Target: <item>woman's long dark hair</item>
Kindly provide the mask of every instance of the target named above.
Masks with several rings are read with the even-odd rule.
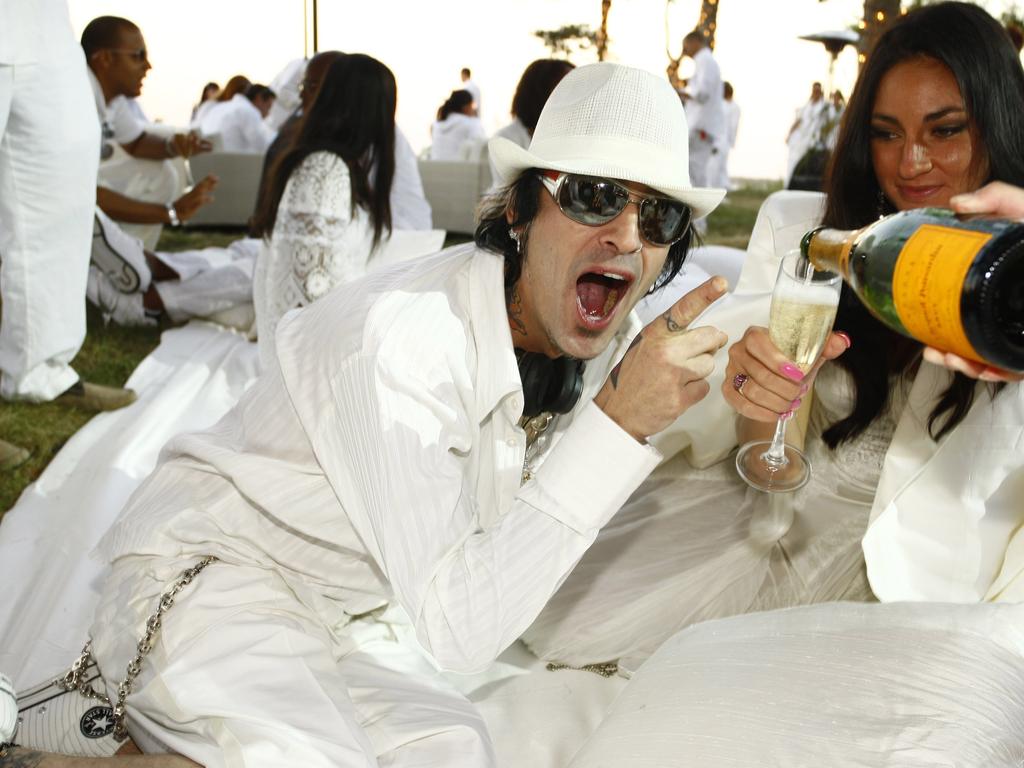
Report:
[[[1024,186],[1024,70],[1004,28],[984,10],[968,3],[948,2],[919,8],[900,19],[880,37],[859,77],[843,118],[826,181],[827,201],[823,224],[840,229],[856,229],[895,209],[886,201],[872,165],[870,120],[881,79],[896,65],[910,59],[928,57],[943,63],[953,73],[963,97],[978,154],[971,159],[977,168],[989,167],[987,181],[999,180]],[[891,375],[908,375],[920,361],[920,344],[890,330],[872,317],[844,284],[835,326],[851,335],[853,346],[836,361],[853,376],[857,395],[852,413],[826,430],[822,437],[831,448],[858,435],[882,412],[888,401]],[[941,395],[929,418],[929,431],[936,440],[954,428],[965,417],[973,401],[976,381],[957,373],[948,389]]]
[[[465,108],[473,103],[473,96],[468,90],[454,90],[445,102],[444,102],[438,110],[436,118],[439,121],[444,121],[451,113],[462,113]]]
[[[350,173],[353,210],[357,205],[368,211],[373,228],[375,245],[379,243],[384,229],[391,230],[391,212],[389,200],[394,173],[396,86],[393,74],[386,66],[372,57],[361,54],[347,54],[335,61],[327,71],[314,102],[306,115],[290,148],[280,157],[271,173],[270,191],[255,218],[254,229],[257,236],[269,237],[273,230],[279,204],[289,177],[307,156],[317,151],[329,151],[339,156],[347,165]]]
[[[512,101],[511,112],[527,129],[532,136],[542,110],[555,86],[575,67],[572,63],[563,59],[539,59],[532,62],[524,71],[517,85]]]

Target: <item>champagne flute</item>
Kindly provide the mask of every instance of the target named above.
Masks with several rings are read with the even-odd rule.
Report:
[[[192,153],[191,138],[195,133],[191,131],[185,135],[187,136],[186,147],[181,151],[181,155],[185,177],[184,193],[186,194],[192,190],[195,186],[195,180],[191,166],[190,159]]]
[[[816,269],[797,249],[787,253],[782,260],[772,296],[769,327],[769,335],[775,346],[803,372],[807,373],[817,360],[829,336],[836,313],[843,279],[838,273]],[[786,425],[792,413],[780,415],[772,440],[750,442],[741,447],[736,457],[737,470],[742,478],[755,489],[767,492],[795,491],[809,481],[811,473],[810,463],[801,451],[784,442]]]

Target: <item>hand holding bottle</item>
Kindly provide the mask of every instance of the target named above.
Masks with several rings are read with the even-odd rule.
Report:
[[[950,198],[949,204],[952,209],[959,214],[976,214],[997,216],[1007,218],[1024,220],[1024,189],[1002,182],[992,182],[972,193],[956,195]]]
[[[988,216],[961,218],[946,209],[924,208],[901,211],[851,232],[821,228],[806,234],[801,246],[813,264],[841,272],[854,293],[879,321],[935,350],[928,358],[970,374],[1015,377],[1024,373],[1024,224],[1018,220]],[[961,199],[958,204],[974,213],[984,210],[1020,211],[1019,190],[992,187],[978,192],[978,197]]]
[[[959,214],[977,214],[998,216],[1007,218],[1024,219],[1024,189],[1001,182],[992,182],[973,193],[957,195],[950,199],[950,207]],[[927,347],[924,351],[924,357],[927,361],[984,381],[1024,381],[1024,373],[1015,373],[991,366],[984,365],[951,353],[945,353],[932,347]]]

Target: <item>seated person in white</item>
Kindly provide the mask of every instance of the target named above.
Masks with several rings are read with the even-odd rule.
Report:
[[[133,290],[124,268],[114,276],[91,267],[87,296],[104,314],[106,318],[122,325],[153,325],[162,315],[175,323],[193,317],[213,319],[247,331],[252,324],[253,274],[262,242],[257,238],[242,238],[224,248],[212,247],[181,252],[147,252],[140,241],[120,231],[116,224],[101,214],[97,218],[93,242],[94,260],[122,264],[144,263],[152,279]],[[396,126],[394,182],[391,187],[392,231],[384,258],[401,258],[432,252],[443,238],[443,232],[437,231],[415,238],[409,230],[430,230],[430,208],[424,199],[415,157]],[[340,52],[322,52],[311,60],[303,81],[303,103],[307,111],[311,108],[330,64],[343,56]],[[272,169],[279,157],[270,155],[281,140],[289,147],[302,125],[302,114],[285,123],[282,132],[268,151],[264,167]],[[270,193],[270,178],[262,182],[256,212]],[[396,187],[401,182],[405,186],[396,203]],[[330,113],[322,111],[317,114],[322,118]]]
[[[683,163],[688,133],[681,103],[665,80],[640,70],[604,63],[576,69],[557,87],[537,131],[540,146],[574,147],[574,154],[534,154],[497,138],[491,148],[511,184],[483,213],[476,243],[442,252],[341,287],[280,321],[272,364],[223,420],[206,432],[176,437],[100,547],[113,565],[91,630],[92,650],[112,692],[138,649],[138,634],[167,583],[199,564],[160,621],[160,631],[125,691],[129,728],[153,750],[176,753],[135,758],[143,765],[406,765],[483,768],[495,765],[494,752],[479,712],[437,674],[437,666],[466,672],[483,668],[518,637],[614,512],[661,457],[646,441],[707,395],[712,354],[727,341],[715,328],[685,326],[726,288],[723,280],[708,281],[644,329],[630,313],[639,298],[677,272],[690,243],[690,219],[714,209],[723,192],[691,188]],[[337,62],[359,79],[344,90],[370,89],[388,70],[364,55]],[[386,638],[384,607],[408,616],[417,639]],[[339,158],[359,199],[366,171]],[[319,265],[310,257],[292,275],[302,279]],[[608,169],[647,180],[605,178]],[[363,650],[366,637],[379,640],[371,653]],[[386,212],[385,194],[369,203]],[[313,111],[327,99],[327,81]],[[580,177],[603,177],[600,187]]]
[[[524,71],[517,85],[513,98],[511,108],[512,122],[497,131],[494,136],[505,138],[524,148],[528,147],[538,120],[545,104],[553,89],[574,66],[570,61],[559,59],[539,59],[532,62]],[[498,175],[494,162],[490,160],[492,181],[491,192],[501,186],[503,182]]]
[[[230,101],[238,94],[244,95],[246,91],[253,84],[246,76],[239,74],[233,76],[228,80],[223,89],[219,90],[214,96],[200,103],[193,113],[189,128],[197,130],[204,115],[217,104]]]
[[[886,213],[928,205],[949,206],[953,197],[996,179],[1024,186],[1024,73],[1000,24],[974,5],[940,4],[913,12],[887,30],[860,75],[841,131],[827,195],[787,192],[770,198],[762,209],[741,279],[733,294],[702,319],[728,331],[734,340],[721,384],[726,403],[743,416],[732,434],[733,412],[702,409],[683,453],[664,465],[611,522],[526,636],[541,655],[577,664],[627,657],[632,668],[678,629],[700,621],[735,614],[832,600],[973,602],[1024,599],[1022,528],[1024,521],[1024,385],[998,382],[1001,374],[958,361],[958,368],[986,382],[931,364],[941,358],[877,322],[845,286],[824,364],[806,377],[772,345],[765,327],[739,328],[768,320],[768,302],[780,257],[817,224],[856,230]],[[772,429],[780,413],[801,407],[810,410],[803,446],[813,468],[810,484],[792,494],[765,494],[748,488],[736,473],[732,448]],[[985,86],[994,77],[1006,85],[997,92]],[[1003,114],[1004,96],[1014,107]]]
[[[432,143],[429,156],[431,160],[450,161],[462,159],[463,145],[484,142],[486,135],[482,123],[476,113],[475,103],[470,92],[463,90],[455,90],[438,110],[437,117],[431,128]]]
[[[220,136],[219,150],[227,152],[252,153],[264,153],[274,139],[277,132],[263,121],[275,99],[275,93],[265,85],[251,84],[241,93],[237,93],[227,98],[219,97],[208,107],[203,108],[197,116],[197,129],[205,136]]]
[[[193,108],[190,117],[190,122],[195,119],[198,112],[206,103],[215,99],[220,93],[220,87],[215,81],[210,81],[205,84],[201,92],[201,98]]]
[[[142,83],[150,67],[145,41],[139,28],[128,19],[104,15],[91,21],[82,33],[81,43],[85,53],[102,131],[101,160],[97,189],[97,206],[144,241],[150,248],[154,247],[163,224],[175,225],[188,219],[211,198],[216,179],[209,177],[203,179],[191,190],[179,196],[183,183],[166,159],[210,150],[210,144],[192,133],[161,136],[148,129],[126,102],[117,102],[118,96],[133,99],[141,93]]]

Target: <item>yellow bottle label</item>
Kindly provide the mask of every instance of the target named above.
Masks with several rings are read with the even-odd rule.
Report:
[[[896,311],[902,323],[913,336],[931,346],[971,359],[980,360],[980,356],[966,337],[960,311],[960,303],[964,280],[977,254],[991,238],[991,234],[928,224],[922,226],[908,239],[899,256],[893,276],[893,298]]]

